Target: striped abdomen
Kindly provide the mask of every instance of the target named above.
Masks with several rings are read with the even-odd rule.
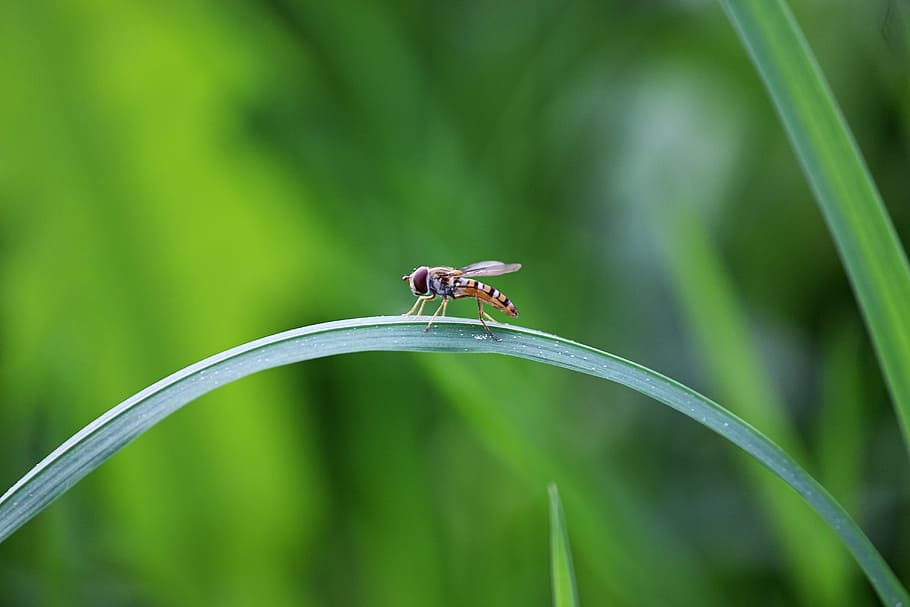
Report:
[[[472,279],[462,278],[456,278],[453,287],[453,293],[452,298],[457,299],[467,297],[474,297],[495,307],[510,316],[514,317],[518,316],[518,310],[510,300],[502,293],[498,289],[486,284]]]

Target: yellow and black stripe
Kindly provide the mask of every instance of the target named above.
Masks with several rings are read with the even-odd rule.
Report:
[[[467,297],[473,297],[491,305],[510,316],[514,317],[518,316],[518,311],[510,299],[497,289],[490,285],[471,279],[459,278],[455,281],[453,298],[456,299]]]

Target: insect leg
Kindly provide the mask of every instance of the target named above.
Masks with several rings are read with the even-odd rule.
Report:
[[[481,300],[477,298],[478,306],[478,317],[486,332],[496,341],[500,341],[500,339],[495,336],[489,328],[484,320],[483,316],[485,315],[483,308],[483,304]]]
[[[438,308],[431,318],[424,330],[425,332],[428,331],[431,326],[439,313],[442,309],[444,316],[444,309],[447,305],[448,297],[444,296],[443,300]]]
[[[483,312],[483,316],[487,319],[493,322],[498,322],[496,319],[491,316],[484,310]]]
[[[409,311],[403,314],[403,316],[409,316],[415,312],[419,306],[421,306],[417,314],[418,317],[422,313],[423,307],[427,301],[434,298],[436,294],[432,294],[428,296],[419,296],[412,307]]]
[[[422,299],[421,303],[416,315],[418,316],[422,315],[423,310],[426,303],[426,302],[431,300],[435,298],[435,294],[432,294],[428,296],[423,296]]]

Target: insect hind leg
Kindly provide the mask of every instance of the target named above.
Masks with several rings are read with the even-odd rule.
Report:
[[[486,316],[495,322],[483,309],[483,302],[479,299],[477,299],[478,307],[478,318],[487,333],[496,341],[502,341],[497,337],[495,336],[486,323],[483,316]]]

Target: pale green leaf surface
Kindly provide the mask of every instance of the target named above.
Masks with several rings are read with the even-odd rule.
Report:
[[[785,481],[813,507],[841,538],[883,600],[890,605],[910,605],[906,592],[874,547],[841,506],[785,452],[755,429],[719,405],[683,385],[645,367],[585,345],[529,329],[505,325],[495,327],[501,342],[485,336],[476,320],[444,319],[429,333],[424,333],[425,320],[397,316],[353,319],[318,324],[273,335],[227,350],[175,373],[122,402],[83,428],[38,464],[0,498],[0,538],[1,542],[75,483],[157,422],[196,398],[216,388],[256,372],[301,361],[348,353],[370,351],[395,351],[504,354],[557,366],[623,384],[688,416],[736,444]]]

